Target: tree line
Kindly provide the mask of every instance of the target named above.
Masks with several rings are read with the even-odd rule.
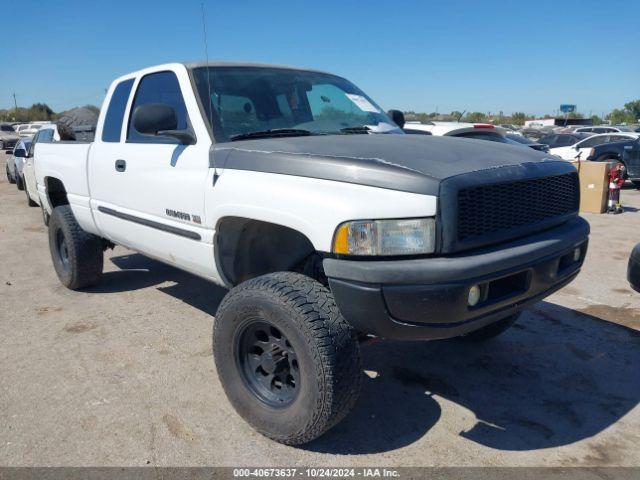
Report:
[[[33,121],[54,121],[67,111],[59,112],[55,112],[45,103],[36,103],[28,107],[21,107],[10,109],[0,109],[0,121],[7,122],[16,122],[25,123]],[[99,113],[100,109],[94,105],[86,105],[82,107],[93,111]]]
[[[405,113],[407,120],[416,120],[421,122],[436,121],[457,121],[473,123],[483,122],[499,124],[505,124],[524,125],[526,120],[532,120],[539,117],[521,112],[515,112],[509,115],[484,113],[485,112],[472,112],[466,113],[458,111],[453,111],[448,114],[435,112],[427,113],[421,113],[409,111]],[[616,108],[602,118],[597,115],[592,115],[591,118],[594,124],[602,124],[606,122],[613,124],[631,124],[640,123],[640,100],[635,100],[625,104],[623,108]],[[578,112],[569,113],[568,118],[585,118],[583,114]],[[553,118],[553,115],[547,114],[541,118]]]
[[[420,113],[408,110],[405,114],[407,120],[417,120],[422,122],[435,121],[460,121],[473,123],[484,122],[523,125],[525,121],[537,118],[536,116],[527,114],[523,112],[515,112],[510,115],[497,114],[493,115],[481,112],[472,112],[466,113],[458,111],[453,111],[448,114],[444,114],[436,112],[426,113]],[[20,107],[16,109],[0,109],[0,121],[9,122],[54,121],[65,112],[55,112],[45,103],[36,103],[28,107]],[[614,124],[634,124],[640,122],[640,99],[626,103],[622,108],[616,108],[602,118],[597,115],[591,117],[594,124],[601,124],[607,122]],[[584,118],[583,114],[576,112],[568,114],[569,118]],[[99,108],[94,105],[87,105],[83,106],[99,114]],[[552,118],[552,115],[547,114],[542,118]]]

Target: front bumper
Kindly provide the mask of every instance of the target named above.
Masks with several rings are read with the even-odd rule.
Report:
[[[542,299],[570,282],[579,272],[587,249],[589,224],[581,218],[576,218],[555,228],[508,243],[452,256],[392,261],[361,261],[325,259],[323,265],[335,300],[343,315],[358,331],[390,339],[405,340],[425,340],[449,338],[465,334],[520,311],[525,307]],[[469,288],[478,284],[482,293],[480,302],[472,308],[468,304]]]

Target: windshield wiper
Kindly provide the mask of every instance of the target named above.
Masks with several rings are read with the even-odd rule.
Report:
[[[370,133],[371,129],[369,127],[365,126],[355,126],[351,127],[347,127],[340,129],[340,132],[344,134],[366,134]]]
[[[286,128],[280,128],[278,129],[271,129],[259,131],[255,131],[231,136],[229,140],[233,141],[256,138],[262,138],[292,136],[307,136],[312,135],[311,131],[302,129]]]

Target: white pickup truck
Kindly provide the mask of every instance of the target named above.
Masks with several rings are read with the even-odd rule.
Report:
[[[299,444],[312,440],[340,421],[355,403],[362,379],[358,342],[374,337],[398,340],[431,340],[455,337],[479,340],[493,337],[510,327],[523,309],[569,283],[579,273],[587,248],[589,225],[578,216],[579,182],[574,166],[530,149],[468,139],[404,134],[366,93],[341,77],[317,71],[252,64],[198,63],[161,65],[115,79],[107,94],[92,143],[66,141],[38,142],[35,148],[35,169],[54,267],[63,285],[78,290],[100,282],[104,249],[120,244],[229,288],[214,317],[213,350],[221,384],[237,412],[260,432],[282,443]]]

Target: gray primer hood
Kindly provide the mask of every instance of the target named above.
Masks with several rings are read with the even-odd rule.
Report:
[[[211,148],[210,161],[212,167],[273,173],[339,181],[422,194],[437,195],[442,180],[464,174],[490,170],[497,181],[513,179],[514,170],[528,170],[535,164],[550,162],[564,164],[569,170],[574,168],[566,162],[555,160],[548,155],[526,147],[514,146],[488,141],[459,138],[415,135],[373,134],[369,135],[340,135],[295,137],[247,140],[217,144]],[[550,168],[549,174],[557,173],[557,168]],[[540,175],[545,169],[536,168]]]

